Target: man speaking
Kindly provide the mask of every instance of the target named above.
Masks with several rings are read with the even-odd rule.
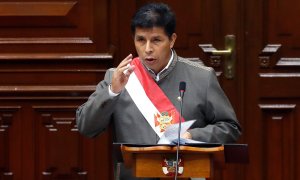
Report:
[[[78,128],[81,133],[89,137],[94,137],[105,130],[109,124],[113,125],[113,132],[114,142],[124,143],[147,144],[156,144],[168,126],[179,121],[180,111],[180,104],[178,101],[179,92],[178,87],[181,81],[185,82],[187,86],[182,106],[184,108],[182,121],[196,120],[189,130],[183,135],[183,138],[190,139],[212,143],[231,143],[236,141],[242,132],[231,104],[218,83],[215,73],[213,69],[188,60],[177,55],[173,48],[177,37],[175,30],[176,24],[175,15],[167,5],[160,3],[150,3],[140,8],[133,17],[131,24],[131,28],[138,57],[134,57],[130,54],[114,69],[107,70],[105,77],[97,86],[95,92],[89,97],[88,101],[79,107],[76,114]],[[127,168],[121,167],[120,178],[128,180],[135,179]]]

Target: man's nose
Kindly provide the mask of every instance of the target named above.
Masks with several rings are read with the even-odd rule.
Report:
[[[152,45],[151,42],[148,41],[146,44],[145,51],[147,54],[154,52],[153,51]]]

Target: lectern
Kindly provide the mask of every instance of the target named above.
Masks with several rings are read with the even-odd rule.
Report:
[[[125,165],[133,170],[134,176],[142,178],[152,177],[161,178],[171,178],[174,176],[176,163],[176,154],[177,146],[160,145],[150,146],[136,146],[123,144],[120,146]],[[179,146],[180,155],[179,158],[178,178],[202,177],[206,178],[210,178],[212,174],[213,168],[214,163],[218,162],[220,163],[224,162],[224,145],[217,145],[209,147],[197,147],[189,146],[183,145],[185,146]]]

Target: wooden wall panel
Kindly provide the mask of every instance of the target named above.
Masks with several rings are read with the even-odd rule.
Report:
[[[85,138],[78,133],[75,124],[75,112],[77,107],[86,101],[88,97],[95,89],[95,85],[103,78],[105,70],[111,66],[112,62],[112,55],[106,53],[100,54],[78,53],[62,54],[58,53],[54,54],[40,54],[33,53],[24,55],[16,54],[4,54],[0,59],[0,80],[1,84],[0,89],[1,124],[4,128],[6,124],[12,123],[10,127],[14,127],[19,129],[7,128],[1,135],[1,148],[10,154],[1,153],[1,173],[7,174],[12,171],[14,178],[21,179],[92,179],[98,179],[103,176],[109,179],[111,175],[111,168],[108,164],[110,155],[109,136],[104,134],[103,137],[92,140]],[[12,111],[16,104],[22,108],[20,114],[15,115]],[[106,147],[99,149],[100,156],[96,157],[95,146]],[[14,117],[13,121],[9,121],[9,117]],[[8,159],[7,155],[12,158]],[[7,136],[7,132],[11,132]]]
[[[74,114],[78,106],[63,106],[57,105],[55,106],[34,106],[33,109],[36,117],[34,121],[35,131],[35,139],[36,145],[35,152],[36,166],[40,169],[36,172],[36,176],[39,179],[49,176],[54,179],[58,179],[61,177],[68,179],[77,179],[81,178],[84,179],[88,177],[88,173],[87,169],[83,165],[84,157],[82,152],[84,147],[76,126]]]
[[[299,104],[300,91],[299,76],[299,33],[296,29],[300,28],[296,13],[299,7],[299,2],[292,0],[285,1],[270,0],[262,2],[248,1],[246,4],[247,9],[245,23],[247,36],[245,59],[247,67],[246,72],[246,85],[248,89],[246,92],[249,96],[246,99],[246,129],[247,133],[246,137],[250,150],[250,163],[247,169],[246,179],[269,180],[273,179],[284,180],[299,179],[299,167],[298,163],[299,159],[299,132],[298,134],[300,112],[298,108]]]
[[[110,137],[108,133],[104,133],[101,137],[92,140],[83,137],[76,130],[74,119],[76,107],[86,101],[88,96],[95,90],[95,86],[103,77],[105,71],[113,65],[113,55],[111,51],[111,46],[109,29],[115,29],[115,24],[109,20],[110,1],[81,0],[75,1],[29,1],[23,0],[18,2],[2,1],[0,3],[0,103],[0,179],[112,179],[111,175],[112,167],[110,161]],[[13,107],[20,107],[17,112],[13,113]],[[48,128],[53,124],[56,129]]]
[[[3,85],[49,85],[94,85],[101,80],[107,68],[112,67],[112,54],[106,53],[28,53],[24,54],[4,54],[0,55],[0,75],[1,73],[0,83]]]
[[[107,11],[108,7],[108,1],[80,0],[70,1],[66,0],[54,1],[26,1],[4,1],[0,2],[0,19],[1,23],[0,27],[0,48],[2,53],[7,52],[60,52],[88,52],[93,53],[100,52],[107,52],[109,49],[108,38],[109,20]]]
[[[297,112],[296,108],[296,104],[260,104],[259,106],[262,111],[262,124],[261,128],[263,129],[262,142],[262,146],[260,147],[263,151],[263,157],[262,166],[265,174],[264,179],[295,179],[295,164],[296,150],[294,145],[295,143],[295,133],[297,129],[295,125],[297,120],[296,116],[295,116]]]
[[[291,49],[299,49],[300,45],[299,44],[300,34],[297,30],[300,26],[300,24],[298,20],[297,22],[298,17],[297,12],[299,11],[299,7],[300,5],[299,1],[295,0],[282,1],[270,0],[268,3],[267,10],[269,11],[265,11],[266,15],[265,17],[269,19],[269,23],[265,24],[266,31],[265,32],[266,38],[272,42],[270,43],[278,43]],[[299,53],[296,54],[299,56]],[[290,55],[292,55],[291,52]]]
[[[21,155],[21,134],[17,132],[22,130],[21,126],[20,115],[21,106],[5,106],[1,105],[0,108],[0,150],[1,154],[0,159],[0,179],[7,179],[12,177],[21,179],[21,175],[17,173],[21,171],[21,161],[20,163]]]
[[[51,0],[35,1],[29,0],[13,1],[0,1],[0,133],[0,179],[102,179],[111,179],[112,169],[110,163],[110,133],[105,133],[100,137],[93,139],[89,139],[80,135],[76,128],[75,121],[75,112],[77,107],[86,101],[88,97],[95,89],[96,84],[103,79],[105,71],[113,66],[114,55],[110,40],[111,38],[110,30],[112,26],[109,17],[110,1],[102,0]]]

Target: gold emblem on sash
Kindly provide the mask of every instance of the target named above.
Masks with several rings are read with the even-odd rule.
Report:
[[[169,111],[171,112],[161,112],[161,115],[157,114],[154,115],[155,127],[160,129],[160,132],[164,132],[168,126],[174,123],[175,114],[174,111]]]

